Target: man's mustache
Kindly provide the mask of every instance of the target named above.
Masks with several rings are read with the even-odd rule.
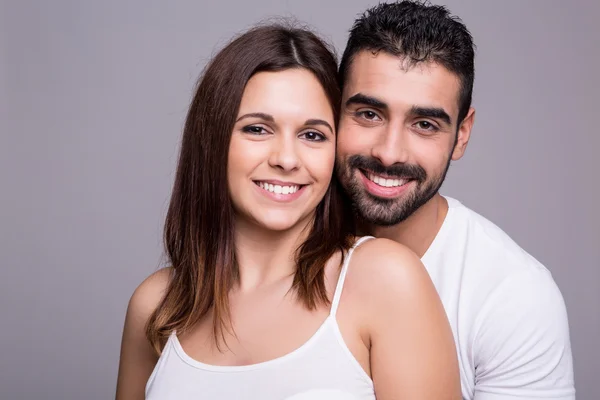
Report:
[[[419,182],[424,182],[427,177],[426,171],[420,166],[413,164],[406,164],[400,163],[387,167],[383,165],[377,160],[371,157],[367,157],[360,155],[353,155],[348,158],[348,167],[355,169],[359,169],[374,173],[376,175],[384,175],[400,179],[415,180]]]

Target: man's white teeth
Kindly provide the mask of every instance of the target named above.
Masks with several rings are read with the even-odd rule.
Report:
[[[275,185],[264,182],[258,182],[258,185],[262,188],[270,192],[278,194],[292,194],[298,191],[299,189],[299,185],[287,186]]]
[[[368,179],[383,187],[396,187],[404,185],[407,181],[408,180],[402,179],[389,179],[385,178],[372,174],[368,173]]]

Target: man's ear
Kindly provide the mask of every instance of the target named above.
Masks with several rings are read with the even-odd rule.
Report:
[[[463,120],[457,132],[457,137],[456,144],[453,150],[451,160],[455,161],[459,160],[463,156],[469,141],[472,129],[475,119],[475,110],[472,106],[468,112],[466,116]]]

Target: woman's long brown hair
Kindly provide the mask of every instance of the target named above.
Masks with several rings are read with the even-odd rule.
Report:
[[[264,71],[280,71],[292,68],[303,68],[313,73],[323,87],[338,122],[341,97],[336,58],[330,48],[310,31],[278,25],[256,27],[236,38],[217,54],[206,68],[200,80],[186,119],[174,186],[165,222],[164,235],[166,251],[174,272],[163,299],[148,321],[146,336],[158,353],[172,331],[183,333],[212,311],[214,337],[218,347],[220,338],[225,339],[224,333],[230,326],[229,293],[238,278],[238,269],[234,249],[234,213],[227,184],[227,162],[231,135],[245,86],[254,74]],[[320,304],[329,304],[324,277],[324,268],[328,260],[340,249],[343,255],[352,243],[352,219],[335,175],[331,185],[316,210],[314,221],[306,240],[296,251],[297,269],[294,278],[292,288],[307,308],[313,309]]]

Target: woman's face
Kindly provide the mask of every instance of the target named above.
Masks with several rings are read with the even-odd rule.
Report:
[[[249,80],[245,88],[232,134],[228,158],[228,185],[237,218],[241,218],[267,229],[277,231],[284,231],[306,222],[310,218],[329,187],[335,160],[335,139],[333,111],[323,88],[312,72],[302,69],[290,69],[286,71],[257,73]]]

